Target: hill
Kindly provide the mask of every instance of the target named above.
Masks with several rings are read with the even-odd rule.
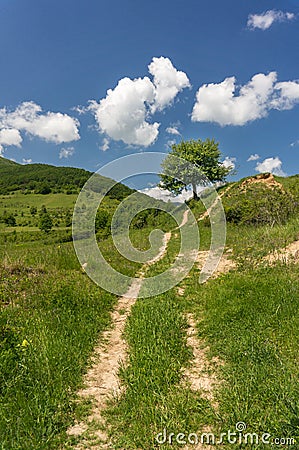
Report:
[[[298,212],[299,200],[299,176],[297,175],[290,177],[276,177],[269,173],[266,173],[244,178],[219,189],[228,222],[250,224],[256,225],[261,224],[284,224],[293,215]]]
[[[22,165],[11,161],[4,158],[0,158],[0,195],[5,195],[17,191],[21,191],[25,193],[45,194],[54,193],[62,193],[73,194],[78,193],[83,186],[93,173],[80,168],[66,167],[58,167],[46,164],[30,164]],[[122,184],[119,183],[113,187],[109,193],[109,197],[121,200],[128,195],[133,192],[132,190]],[[107,178],[100,176],[100,180],[96,185],[104,191],[109,181]]]

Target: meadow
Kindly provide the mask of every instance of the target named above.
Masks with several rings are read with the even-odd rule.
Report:
[[[237,422],[245,422],[248,433],[270,433],[272,438],[295,439],[287,448],[297,448],[299,436],[299,394],[298,389],[299,307],[298,265],[296,261],[268,263],[264,257],[299,239],[299,221],[297,209],[289,212],[283,221],[254,224],[246,204],[239,222],[233,220],[227,224],[227,248],[236,268],[203,284],[198,283],[200,268],[197,263],[188,276],[176,287],[158,296],[137,300],[126,323],[125,336],[128,347],[128,364],[120,368],[119,377],[125,389],[119,397],[111,399],[105,415],[112,448],[126,449],[185,448],[175,438],[170,442],[158,443],[156,436],[166,430],[168,435],[210,432],[218,436],[223,432],[234,430]],[[85,421],[90,411],[93,399],[83,400],[76,395],[91,364],[92,351],[105,330],[111,326],[110,314],[119,299],[103,290],[91,281],[79,264],[71,241],[70,228],[66,226],[67,212],[72,210],[77,195],[64,193],[26,194],[17,191],[0,196],[0,214],[16,214],[16,226],[8,227],[2,222],[0,232],[0,297],[1,305],[0,328],[1,337],[0,358],[0,449],[23,450],[76,448],[81,437],[68,436],[67,429],[77,421]],[[142,250],[149,249],[149,233],[157,226],[172,233],[165,256],[146,270],[146,278],[155,275],[170,267],[179,251],[180,235],[175,225],[164,212],[157,217],[150,208],[147,214],[142,213],[132,222],[130,237],[135,246]],[[185,374],[194,365],[194,356],[187,340],[190,314],[194,317],[198,342],[205,353],[211,371],[217,380],[210,398],[205,395],[204,389],[194,390]],[[134,276],[141,268],[141,263],[131,262],[119,255],[108,232],[110,215],[119,203],[118,199],[108,199],[104,206],[105,216],[98,231],[99,246],[111,265],[124,274]],[[57,222],[49,233],[39,231],[38,214],[43,204]],[[209,249],[210,233],[209,219],[199,222],[202,250]],[[198,220],[204,210],[200,202],[190,202],[190,206]],[[297,180],[284,179],[285,186],[294,194],[298,186]],[[238,448],[265,449],[269,444],[239,444]],[[223,202],[231,209],[231,197]],[[235,444],[226,443],[226,448],[236,448]],[[33,206],[38,210],[34,216],[30,211]],[[271,448],[282,448],[274,443]]]

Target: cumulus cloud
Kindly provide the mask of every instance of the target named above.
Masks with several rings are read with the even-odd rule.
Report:
[[[24,132],[32,136],[38,137],[48,142],[53,142],[56,144],[77,140],[80,138],[78,129],[79,125],[77,119],[73,118],[66,114],[49,112],[43,113],[40,106],[33,102],[23,102],[13,111],[9,111],[5,108],[0,109],[0,145],[4,145],[8,146],[13,145],[20,146],[22,141],[20,132]]]
[[[0,150],[2,154],[4,150],[4,146],[15,146],[20,147],[22,142],[22,138],[20,134],[19,130],[18,130],[14,128],[4,128],[0,129]]]
[[[293,142],[289,145],[292,147],[296,147],[295,146],[299,145],[299,140],[297,140]]]
[[[235,157],[225,157],[224,161],[222,161],[222,165],[226,168],[233,170],[235,169],[235,165],[236,159]]]
[[[282,169],[282,162],[279,157],[269,157],[271,158],[267,158],[263,161],[257,164],[255,168],[256,171],[261,173],[268,172],[278,176],[286,176],[285,172]]]
[[[153,83],[155,87],[154,94],[154,102],[151,106],[151,111],[154,112],[163,110],[167,106],[171,105],[177,94],[185,88],[190,86],[189,79],[185,73],[176,69],[172,64],[169,58],[161,57],[160,58],[154,57],[151,63],[148,67],[150,73],[153,77]]]
[[[258,29],[265,30],[271,27],[274,22],[283,22],[292,20],[295,18],[295,14],[289,12],[285,12],[278,10],[269,10],[259,14],[250,14],[248,17],[247,25],[251,30]]]
[[[72,156],[75,152],[75,151],[74,147],[68,147],[66,148],[62,148],[59,153],[59,159],[65,158],[66,159]]]
[[[159,124],[157,123],[150,124],[146,120],[148,116],[147,105],[154,101],[154,88],[149,78],[145,77],[132,80],[128,78],[121,79],[114,90],[109,89],[105,98],[101,100],[99,104],[95,101],[91,101],[90,108],[94,113],[100,131],[106,133],[111,139],[118,140],[122,140],[124,143],[129,144],[149,146],[157,139]]]
[[[177,94],[185,87],[189,86],[189,81],[186,75],[176,69],[168,58],[161,57],[159,58],[154,58],[149,66],[149,71],[153,78],[153,81],[148,76],[141,78],[131,79],[127,77],[120,80],[114,89],[109,89],[105,98],[101,99],[99,103],[94,100],[90,102],[89,109],[94,115],[100,132],[106,134],[108,138],[115,140],[120,140],[129,145],[139,145],[147,147],[154,143],[158,136],[160,124],[156,122],[150,123],[151,115],[156,111],[161,111],[172,103]]]
[[[280,82],[275,84],[275,89],[280,91],[278,97],[273,99],[272,104],[273,107],[280,110],[287,109],[292,109],[295,104],[299,102],[299,81],[288,81],[286,82]]]
[[[176,135],[180,135],[180,133],[177,127],[178,126],[171,126],[166,128],[166,132],[169,134]]]
[[[261,73],[254,75],[248,83],[240,87],[236,86],[236,77],[229,77],[219,83],[215,83],[205,84],[198,89],[196,96],[196,102],[193,108],[191,119],[195,122],[212,122],[220,124],[221,126],[230,125],[244,125],[250,122],[267,116],[270,109],[284,110],[293,108],[299,101],[299,81],[276,82],[277,78],[276,72],[270,72],[268,75]]]
[[[257,154],[252,154],[247,160],[247,162],[259,160],[257,159],[260,159],[260,156]]]
[[[166,202],[170,201],[173,202],[182,203],[186,200],[189,200],[193,195],[192,190],[183,190],[183,192],[177,196],[173,196],[173,195],[170,191],[162,189],[157,186],[149,188],[146,188],[139,191],[147,195],[156,199],[162,200]]]
[[[23,158],[22,161],[23,164],[31,164],[32,163],[32,159],[31,158],[27,159]]]

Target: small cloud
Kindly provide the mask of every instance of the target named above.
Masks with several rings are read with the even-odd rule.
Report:
[[[22,161],[23,164],[31,164],[32,163],[32,159],[30,158],[31,159],[27,159],[23,158]]]
[[[110,147],[110,142],[108,138],[104,138],[102,142],[102,146],[100,146],[100,149],[103,151],[107,151]]]
[[[89,108],[85,106],[81,106],[80,105],[76,106],[72,108],[71,109],[76,112],[80,115],[87,114],[85,113],[89,111]]]
[[[274,22],[284,22],[292,20],[296,17],[294,13],[279,11],[281,10],[269,10],[259,14],[251,14],[248,16],[247,27],[252,30],[257,29],[265,30],[270,28]]]
[[[20,134],[19,130],[18,130],[14,128],[4,128],[0,129],[0,150],[2,154],[4,151],[4,146],[15,146],[20,147],[22,142],[22,138]]]
[[[191,198],[192,198],[193,194],[191,189],[186,191],[187,190],[183,190],[183,192],[177,196],[174,196],[170,191],[159,188],[161,187],[155,186],[156,187],[146,188],[138,191],[156,199],[165,201],[165,202],[169,201],[179,203],[183,203]]]
[[[65,158],[66,159],[72,156],[75,152],[75,151],[74,147],[68,147],[66,148],[62,148],[59,153],[59,159]]]
[[[165,145],[165,146],[166,149],[173,148],[171,147],[177,143],[175,140],[171,139],[167,141]]]
[[[297,140],[293,142],[289,145],[292,147],[298,146],[299,144],[299,140]]]
[[[224,161],[222,161],[222,165],[226,168],[233,170],[234,170],[236,165],[235,166],[236,158],[234,157],[225,157]]]
[[[247,160],[247,162],[259,160],[257,159],[260,159],[260,156],[257,154],[252,154]]]
[[[171,126],[167,128],[166,127],[166,132],[169,134],[176,135],[180,136],[180,133],[177,127],[175,126]]]
[[[282,162],[279,157],[270,157],[261,162],[256,164],[255,170],[260,173],[270,172],[271,173],[278,176],[286,176],[286,174],[282,169]]]

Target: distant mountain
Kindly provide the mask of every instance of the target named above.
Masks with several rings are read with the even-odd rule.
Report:
[[[44,164],[28,164],[24,165],[16,163],[5,158],[0,158],[0,194],[4,195],[14,191],[19,191],[44,194],[61,192],[72,193],[78,193],[85,183],[91,177],[92,173],[83,169],[68,167],[60,167]],[[110,191],[109,196],[112,198],[122,199],[134,191],[121,183],[117,183]],[[104,191],[106,187],[109,183],[109,179],[99,175],[100,181],[97,182],[97,187]]]

